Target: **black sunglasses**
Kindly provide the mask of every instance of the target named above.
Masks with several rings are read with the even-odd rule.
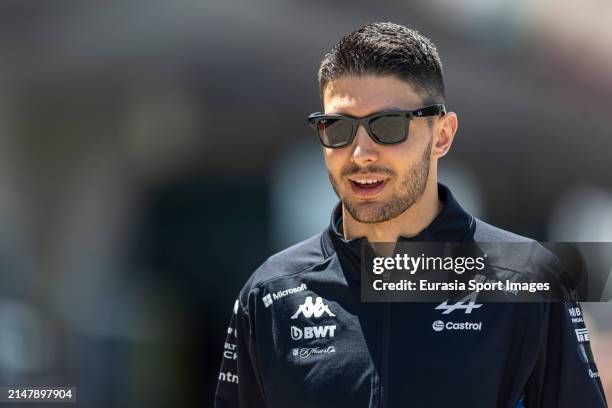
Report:
[[[440,116],[446,113],[445,107],[442,103],[411,111],[395,110],[378,112],[359,118],[345,115],[335,114],[314,113],[308,116],[309,125],[313,128],[323,146],[330,148],[341,148],[351,144],[356,134],[359,125],[363,125],[370,137],[377,143],[388,145],[404,142],[407,138],[410,121],[414,118]]]

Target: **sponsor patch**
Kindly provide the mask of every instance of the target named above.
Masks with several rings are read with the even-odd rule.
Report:
[[[292,340],[329,338],[333,338],[335,335],[336,325],[328,325],[326,326],[312,326],[300,328],[292,325],[290,329],[291,335]]]
[[[445,322],[438,320],[433,322],[432,329],[437,332],[445,331],[482,331],[482,322]]]
[[[590,340],[588,330],[587,328],[584,328],[580,329],[575,329],[575,331],[577,338],[578,342],[582,343],[589,342]]]
[[[468,304],[463,301],[459,301],[454,304],[450,305],[449,306],[448,301],[445,301],[436,307],[435,310],[444,310],[443,314],[449,314],[456,310],[464,310],[466,314],[471,314],[472,310],[480,308],[483,304],[476,304],[474,300],[471,300]]]
[[[299,285],[299,286],[283,290],[277,291],[273,293],[270,293],[262,297],[262,301],[267,309],[269,307],[273,304],[273,302],[282,298],[289,295],[301,292],[307,289],[307,284],[303,283]]]
[[[313,299],[310,295],[305,300],[304,304],[300,305],[295,313],[291,317],[291,319],[296,319],[302,314],[306,318],[312,318],[310,317],[319,318],[326,314],[328,316],[335,317],[336,315],[331,312],[329,308],[329,305],[325,305],[321,297],[317,297],[315,302],[313,304]]]
[[[308,347],[294,348],[292,351],[293,356],[295,356],[304,359],[309,357],[313,355],[322,355],[336,353],[336,350],[334,346],[329,346],[327,347]]]
[[[226,372],[220,372],[219,375],[219,381],[221,381],[238,384],[239,380],[238,375],[231,373],[233,372],[228,371]]]

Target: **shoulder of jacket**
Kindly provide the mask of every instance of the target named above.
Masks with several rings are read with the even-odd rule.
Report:
[[[533,243],[537,242],[534,240],[491,225],[475,217],[474,216],[475,228],[473,236],[475,242],[482,242],[501,243],[505,242],[512,243],[516,243],[520,242],[527,243]]]
[[[248,298],[251,293],[267,283],[271,281],[300,274],[325,261],[330,257],[325,251],[322,244],[323,234],[327,232],[324,231],[296,244],[289,247],[271,256],[256,269],[244,285],[240,293],[240,302],[243,307],[248,303]]]
[[[557,271],[563,270],[563,266],[557,256],[551,251],[536,240],[516,234],[488,224],[481,220],[475,218],[474,242],[481,243],[490,243],[496,246],[507,244],[503,251],[498,251],[499,256],[488,259],[492,264],[534,279],[548,281],[553,278],[549,272],[557,276]]]

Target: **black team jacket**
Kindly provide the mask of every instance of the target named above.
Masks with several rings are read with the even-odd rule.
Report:
[[[248,280],[235,303],[224,348],[215,401],[216,408],[251,407],[297,408],[302,407],[368,407],[551,408],[602,408],[607,406],[579,304],[574,302],[486,303],[470,311],[459,308],[448,313],[436,308],[440,303],[366,303],[360,301],[360,264],[362,239],[345,240],[337,229],[341,215],[338,206],[326,231],[269,258]],[[484,223],[462,209],[445,186],[439,184],[439,197],[445,205],[437,218],[417,236],[399,240],[421,242],[534,242]],[[480,323],[478,330],[436,330],[434,326],[449,323]]]

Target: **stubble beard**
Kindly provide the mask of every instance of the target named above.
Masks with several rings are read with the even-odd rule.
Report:
[[[424,193],[429,175],[430,161],[432,146],[432,138],[429,142],[420,160],[412,165],[403,175],[399,184],[399,188],[403,190],[395,193],[387,202],[381,203],[372,203],[368,206],[374,206],[374,208],[360,208],[357,204],[347,197],[341,197],[339,193],[338,185],[331,174],[328,174],[333,188],[336,194],[353,219],[359,222],[368,224],[384,222],[394,219],[410,208]]]

